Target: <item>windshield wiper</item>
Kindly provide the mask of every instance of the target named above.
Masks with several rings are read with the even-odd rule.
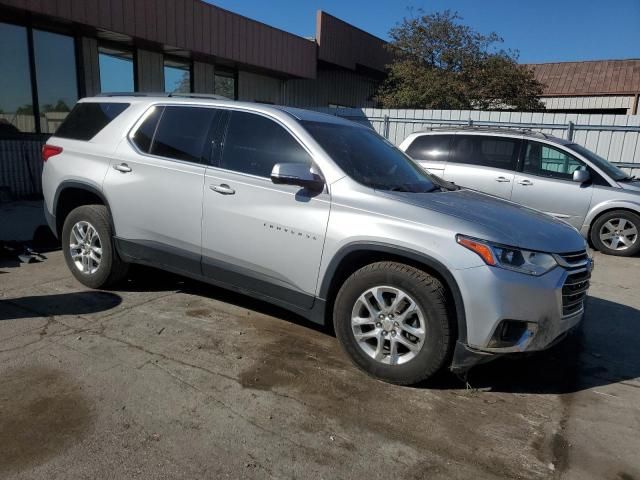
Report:
[[[619,179],[616,181],[629,182],[639,180],[634,176],[626,176],[626,177]]]

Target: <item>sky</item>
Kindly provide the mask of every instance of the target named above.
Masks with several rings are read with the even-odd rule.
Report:
[[[209,2],[226,9],[304,37],[315,37],[315,12],[320,9],[384,39],[388,39],[388,30],[405,17],[419,9],[430,12],[448,9],[459,12],[464,23],[483,33],[497,32],[504,40],[503,47],[519,51],[521,63],[606,59],[640,58],[640,0],[269,0],[210,0]]]

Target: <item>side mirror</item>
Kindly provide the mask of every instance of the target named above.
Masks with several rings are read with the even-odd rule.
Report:
[[[312,171],[310,166],[299,163],[279,163],[274,165],[270,176],[271,180],[274,184],[280,184],[295,185],[303,187],[313,191],[321,191],[324,187],[324,180],[317,174]]]
[[[589,181],[590,179],[590,173],[588,170],[584,169],[578,169],[573,172],[573,176],[572,180],[575,182],[580,183],[584,183]]]

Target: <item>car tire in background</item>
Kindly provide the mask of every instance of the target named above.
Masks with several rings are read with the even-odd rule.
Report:
[[[590,238],[594,248],[605,254],[617,256],[632,256],[636,254],[640,251],[640,216],[627,210],[614,210],[603,214],[594,221],[591,229]]]
[[[357,366],[373,377],[400,385],[410,385],[420,383],[437,373],[448,361],[452,347],[453,334],[448,313],[447,297],[442,283],[432,276],[414,267],[394,262],[378,262],[366,266],[353,273],[343,284],[336,297],[333,314],[335,332],[343,348]]]
[[[121,280],[126,276],[128,269],[128,264],[121,260],[114,248],[112,230],[108,209],[103,205],[85,205],[76,208],[69,213],[64,222],[61,239],[61,243],[65,260],[74,277],[84,285],[91,288],[102,288],[110,286]]]

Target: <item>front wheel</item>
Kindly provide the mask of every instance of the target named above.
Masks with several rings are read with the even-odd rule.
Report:
[[[594,247],[603,253],[616,256],[632,256],[636,254],[640,251],[640,240],[638,237],[640,230],[640,216],[628,211],[620,210],[606,213],[600,216],[594,223],[591,229],[591,240]]]
[[[416,268],[396,262],[378,262],[364,267],[352,274],[345,282],[337,295],[334,307],[334,325],[337,336],[343,348],[356,365],[370,375],[391,383],[406,385],[416,384],[431,377],[445,365],[451,351],[452,335],[444,287],[438,279]]]
[[[104,205],[85,205],[76,208],[69,213],[64,222],[61,240],[65,260],[74,277],[84,285],[93,288],[100,288],[107,287],[123,279],[127,275],[128,265],[121,260],[114,248],[112,238],[112,231],[108,211]]]

